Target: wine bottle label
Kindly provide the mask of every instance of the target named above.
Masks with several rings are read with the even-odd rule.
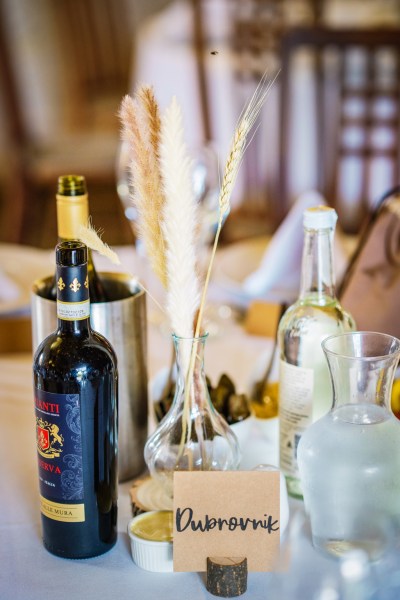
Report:
[[[314,371],[310,368],[304,368],[289,364],[282,360],[280,362],[279,409],[280,431],[280,466],[285,473],[290,476],[299,477],[297,462],[297,449],[301,436],[304,431],[312,422],[314,378]]]
[[[80,400],[79,394],[61,394],[51,393],[35,389],[35,405],[36,429],[40,492],[41,496],[41,511],[47,517],[55,520],[69,522],[81,522],[85,521],[82,454],[81,433]]]
[[[86,265],[82,265],[77,267],[66,267],[58,265],[57,270],[57,317],[64,320],[82,320],[88,318],[90,314],[89,291],[89,285]]]
[[[79,303],[65,303],[57,300],[57,315],[59,319],[74,321],[78,320],[82,320],[88,318],[90,314],[90,304],[89,300]]]
[[[40,496],[40,506],[42,514],[54,520],[66,522],[72,522],[76,523],[85,521],[85,517],[84,504],[72,504],[58,503],[48,500],[42,496]]]

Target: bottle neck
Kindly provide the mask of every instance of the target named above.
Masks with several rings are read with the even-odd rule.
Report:
[[[57,204],[57,221],[58,241],[60,242],[74,240],[81,238],[79,232],[81,225],[87,225],[89,218],[89,212],[88,193],[75,196],[56,194]],[[88,248],[88,269],[90,277],[95,276],[95,270],[91,252]]]
[[[60,241],[79,239],[79,229],[81,225],[87,225],[89,216],[88,195],[84,194],[76,196],[66,196],[57,194],[57,220],[58,236]]]
[[[190,410],[199,409],[209,401],[209,397],[204,370],[204,348],[207,335],[197,338],[181,338],[174,335],[173,338],[175,348],[177,373],[176,384],[176,392],[174,400],[175,406],[181,405],[185,402],[185,398],[190,398]]]
[[[58,331],[63,333],[78,334],[88,333],[90,329],[90,307],[88,283],[88,274],[87,263],[77,266],[68,266],[57,265],[56,277],[57,293],[57,307]]]
[[[333,269],[333,240],[334,228],[314,229],[309,229],[305,228],[304,233],[305,236],[303,250],[300,293],[300,300],[310,300],[314,303],[322,305],[328,304],[335,300],[335,283]]]

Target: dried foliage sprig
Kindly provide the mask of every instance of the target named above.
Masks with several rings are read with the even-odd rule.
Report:
[[[202,322],[208,288],[217,247],[223,224],[230,209],[230,200],[240,166],[254,125],[274,81],[264,75],[249,103],[241,115],[232,140],[219,195],[219,210],[218,223],[210,260],[199,304],[199,284],[196,272],[195,237],[197,216],[190,176],[190,166],[183,140],[182,121],[179,107],[175,99],[167,110],[161,124],[161,133],[157,106],[151,89],[145,86],[140,89],[134,101],[128,96],[124,98],[120,113],[123,125],[123,136],[130,144],[132,160],[131,166],[134,191],[134,203],[141,217],[141,232],[153,269],[167,288],[167,308],[174,333],[182,337],[199,337],[202,330]],[[184,451],[185,440],[191,436],[190,398],[195,392],[191,386],[197,353],[197,341],[194,341],[189,357],[185,357],[186,384],[182,424],[182,431],[179,454]],[[202,432],[198,431],[198,438],[202,454],[204,449]],[[197,312],[197,318],[195,328],[193,322]],[[161,164],[162,175],[158,170]]]
[[[120,116],[122,124],[122,136],[129,144],[131,159],[130,169],[133,189],[133,202],[139,214],[138,225],[138,235],[143,239],[149,259],[153,269],[163,285],[167,287],[167,277],[165,243],[160,218],[164,203],[164,196],[158,159],[158,136],[157,129],[159,125],[158,110],[152,100],[154,96],[149,86],[143,86],[138,92],[135,99],[125,95],[121,105]],[[151,127],[144,120],[146,114]]]
[[[224,221],[229,212],[231,196],[245,151],[250,142],[249,135],[253,128],[270,90],[278,74],[270,80],[265,72],[261,79],[250,101],[240,117],[239,121],[233,136],[225,168],[218,201],[219,207],[219,216],[216,234],[214,240],[213,246],[203,288],[195,331],[195,337],[199,337],[201,330],[206,298],[216,252],[220,236]]]
[[[168,283],[167,294],[167,311],[170,317],[173,332],[180,337],[193,337],[195,317],[200,300],[196,261],[196,232],[198,220],[196,200],[192,189],[191,164],[184,141],[181,110],[174,97],[162,120],[160,153],[161,167],[163,176],[165,196],[163,215],[163,230],[166,246]]]
[[[109,259],[113,263],[117,265],[121,264],[120,260],[116,252],[111,249],[108,245],[102,241],[101,236],[103,232],[100,230],[95,230],[89,218],[88,226],[81,225],[79,231],[79,239],[89,248],[98,252]],[[164,308],[159,303],[141,281],[141,287],[145,290],[148,295],[159,308],[163,312],[165,312]]]
[[[93,226],[89,219],[88,226],[81,225],[79,231],[79,239],[89,248],[98,252],[102,255],[106,257],[113,263],[117,265],[121,264],[118,256],[116,252],[111,249],[106,243],[102,241],[101,236],[103,232],[100,230],[96,231]]]
[[[150,86],[144,85],[139,88],[137,95],[144,110],[143,118],[147,123],[149,130],[149,134],[150,148],[154,155],[153,159],[156,164],[158,175],[161,178],[158,162],[160,145],[161,124],[161,120],[159,108],[157,101],[156,101],[153,89]]]

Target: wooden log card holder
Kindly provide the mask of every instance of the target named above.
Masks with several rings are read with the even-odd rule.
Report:
[[[213,595],[225,598],[239,596],[245,593],[247,589],[247,576],[248,572],[247,565],[247,559],[242,557],[207,557],[206,589]]]

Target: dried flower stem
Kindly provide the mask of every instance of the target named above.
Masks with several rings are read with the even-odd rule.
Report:
[[[160,215],[163,209],[165,199],[163,193],[161,176],[158,158],[158,133],[159,123],[158,110],[151,89],[146,86],[141,86],[134,101],[129,95],[125,96],[121,104],[120,115],[122,123],[122,136],[129,144],[131,155],[130,169],[133,187],[133,196],[132,200],[139,214],[138,225],[138,235],[143,239],[149,259],[153,269],[165,288],[167,281],[165,242],[160,220]]]
[[[264,74],[257,87],[236,128],[232,141],[226,164],[221,188],[219,198],[219,215],[218,224],[208,268],[203,288],[195,332],[195,337],[199,337],[201,330],[207,292],[219,239],[224,221],[230,209],[230,202],[231,196],[245,151],[249,142],[248,137],[251,130],[256,121],[268,94],[278,74],[271,80]]]
[[[192,190],[191,165],[183,138],[182,117],[180,108],[174,97],[162,120],[160,155],[166,199],[164,209],[163,230],[166,242],[167,270],[168,275],[167,306],[173,331],[178,337],[193,338],[195,316],[198,309],[200,295],[196,261],[196,244],[197,204]],[[190,397],[193,393],[191,382],[185,388],[184,412],[182,422],[182,433],[178,456],[181,457],[184,451],[186,436],[190,439],[191,431],[190,410],[189,412]],[[186,378],[190,362],[191,350],[185,343],[182,347],[181,365]]]
[[[120,260],[116,252],[111,249],[106,243],[102,241],[101,237],[102,233],[100,230],[96,231],[93,226],[90,219],[87,226],[81,224],[79,231],[79,239],[89,248],[98,252],[102,255],[106,257],[113,263],[117,265],[120,265]]]
[[[181,337],[194,337],[190,350],[183,358],[183,365],[186,381],[182,421],[182,431],[177,461],[185,453],[185,442],[191,438],[190,402],[198,396],[195,368],[206,298],[216,252],[222,228],[230,209],[230,199],[245,150],[250,142],[249,135],[276,77],[271,80],[264,74],[253,96],[241,116],[234,134],[226,164],[219,197],[219,217],[211,255],[200,300],[194,247],[195,243],[196,212],[189,174],[190,170],[183,139],[180,110],[175,100],[168,109],[160,127],[157,105],[152,90],[145,86],[140,89],[134,102],[128,95],[123,101],[121,111],[124,136],[129,142],[133,159],[131,168],[135,195],[134,202],[141,217],[141,232],[153,269],[167,289],[167,307],[174,333]],[[206,457],[202,429],[197,421],[194,425],[203,461]],[[190,463],[193,458],[190,451],[188,458]]]
[[[89,248],[110,259],[110,261],[117,265],[121,264],[120,260],[116,252],[113,251],[107,244],[103,242],[100,236],[100,231],[96,231],[89,220],[88,226],[81,225],[79,231],[79,239]],[[144,283],[140,283],[140,286],[147,294],[163,313],[166,313],[163,307],[143,284]]]
[[[151,147],[155,158],[159,160],[161,127],[161,120],[159,112],[159,108],[155,98],[153,89],[148,86],[142,86],[138,91],[137,95],[140,100],[143,107],[149,130],[149,138]],[[159,176],[161,180],[161,174],[159,170]]]
[[[249,142],[248,137],[251,130],[256,121],[268,94],[277,76],[269,81],[265,73],[240,119],[232,140],[225,168],[219,199],[219,217],[210,260],[203,288],[194,336],[194,341],[191,354],[189,367],[187,371],[186,386],[187,391],[184,402],[181,447],[184,442],[186,431],[185,421],[190,428],[189,393],[194,371],[197,353],[198,339],[201,333],[206,298],[216,252],[223,224],[230,209],[230,199],[245,150]],[[200,437],[199,443],[202,452],[202,441]],[[187,436],[190,437],[190,429]]]
[[[240,120],[236,128],[232,141],[226,164],[218,202],[219,206],[219,214],[217,230],[215,234],[214,242],[203,288],[196,324],[190,362],[186,377],[186,393],[184,401],[182,431],[179,456],[181,455],[183,445],[185,441],[186,431],[186,422],[188,426],[187,436],[190,440],[190,430],[191,426],[189,404],[190,406],[190,394],[194,371],[197,354],[198,340],[201,332],[204,309],[215,256],[224,221],[230,209],[230,200],[232,192],[242,160],[245,151],[249,142],[248,136],[264,104],[266,98],[277,76],[272,80],[268,80],[264,74]],[[203,455],[203,434],[198,438],[201,452]]]
[[[165,112],[162,122],[161,135],[160,158],[164,184],[165,198],[162,228],[166,245],[166,256],[168,284],[167,289],[167,308],[173,331],[179,337],[193,337],[194,321],[199,303],[199,282],[197,274],[196,249],[197,203],[192,189],[191,172],[191,165],[183,138],[182,117],[180,108],[175,98]]]

